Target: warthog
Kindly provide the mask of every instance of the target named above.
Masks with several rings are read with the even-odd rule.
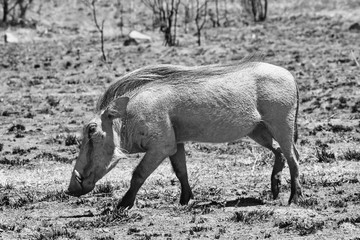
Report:
[[[128,153],[146,152],[141,161],[134,170],[129,190],[118,204],[118,208],[132,208],[137,192],[147,178],[165,158],[169,157],[174,171],[181,184],[180,204],[187,204],[193,196],[188,180],[185,157],[184,143],[190,141],[216,143],[231,142],[247,135],[261,145],[271,150],[275,155],[275,161],[271,177],[271,187],[274,199],[278,197],[281,172],[284,166],[284,156],[289,166],[291,178],[291,192],[289,204],[302,195],[299,180],[298,160],[299,155],[294,144],[296,136],[296,123],[299,105],[297,85],[291,73],[280,67],[266,63],[245,60],[239,64],[190,67],[164,65],[145,67],[130,73],[111,85],[99,100],[95,117],[84,127],[81,149],[73,171],[68,190],[69,195],[78,196],[88,193],[95,187],[95,183],[114,167]],[[273,147],[273,139],[277,141],[280,148]]]

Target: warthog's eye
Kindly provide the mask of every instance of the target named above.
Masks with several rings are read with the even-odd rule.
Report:
[[[92,134],[94,134],[95,133],[97,128],[97,124],[95,123],[91,123],[90,125],[89,123],[88,130],[89,138],[91,138]]]

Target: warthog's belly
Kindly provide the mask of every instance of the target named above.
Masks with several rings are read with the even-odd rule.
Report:
[[[228,142],[233,141],[248,135],[261,120],[261,116],[255,109],[251,109],[251,112],[231,111],[227,109],[208,109],[207,114],[200,110],[200,113],[189,114],[189,111],[188,113],[173,119],[173,123],[176,139],[179,142],[193,141],[218,143],[223,142]]]

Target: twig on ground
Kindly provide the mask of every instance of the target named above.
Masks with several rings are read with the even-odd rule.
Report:
[[[360,66],[359,62],[358,62],[354,52],[355,51],[351,50],[351,55],[354,61],[359,68]]]

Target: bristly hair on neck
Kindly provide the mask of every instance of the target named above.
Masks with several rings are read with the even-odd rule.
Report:
[[[186,81],[191,82],[197,81],[211,77],[225,75],[237,70],[251,67],[258,62],[263,60],[265,55],[262,53],[258,53],[247,56],[236,63],[205,65],[190,67],[174,65],[153,65],[144,67],[129,73],[123,76],[115,82],[111,84],[105,92],[99,98],[96,109],[99,112],[107,107],[110,103],[114,99],[143,86],[153,82],[159,83],[176,84],[186,84]]]

